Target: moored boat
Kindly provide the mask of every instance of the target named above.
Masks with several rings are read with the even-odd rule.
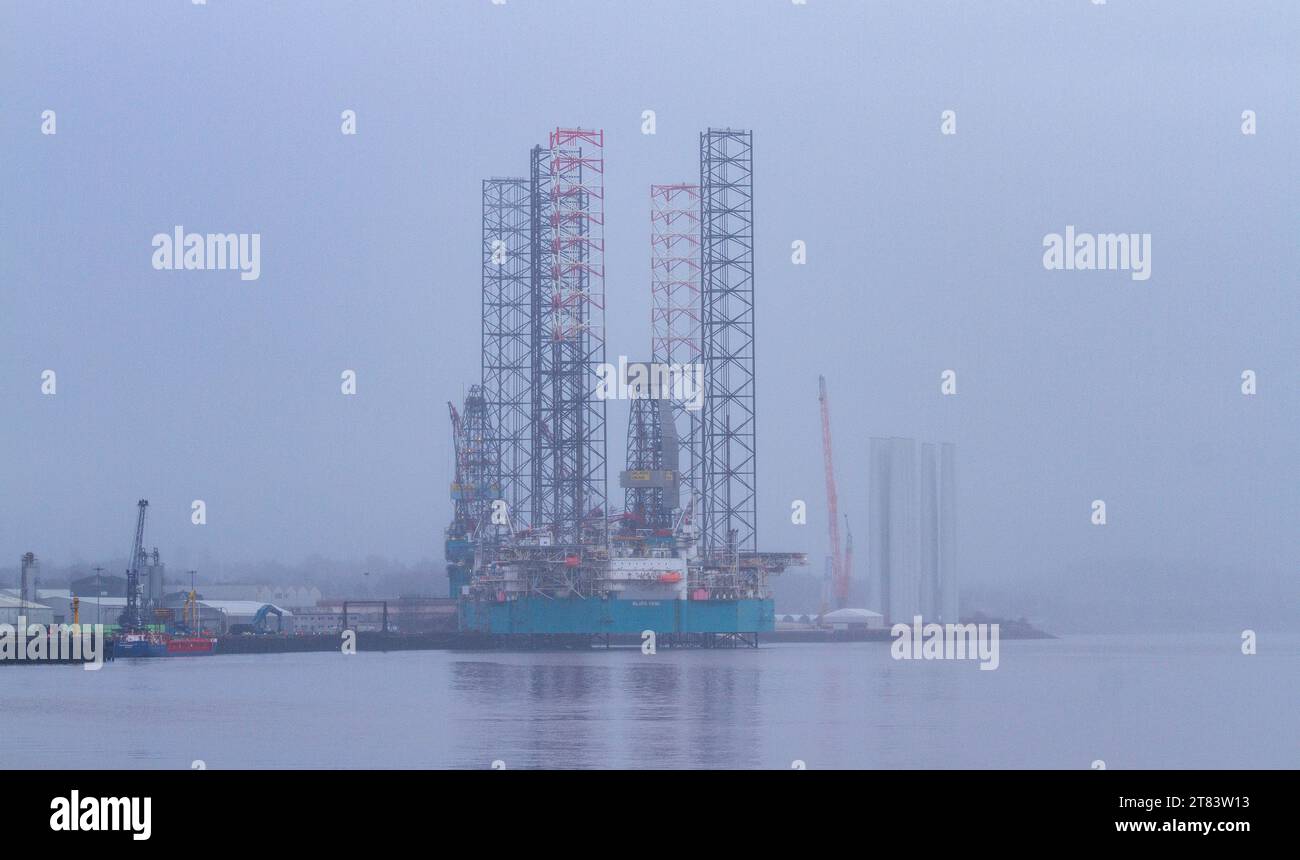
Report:
[[[160,657],[167,656],[167,637],[163,634],[144,632],[129,632],[123,634],[114,641],[114,658],[153,657]]]
[[[168,639],[166,646],[167,656],[194,656],[209,655],[214,653],[217,640],[213,638],[201,636],[175,636]]]

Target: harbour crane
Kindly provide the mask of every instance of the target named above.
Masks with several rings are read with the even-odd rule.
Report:
[[[819,396],[827,502],[827,510],[835,604],[837,609],[846,607],[848,600],[848,579],[841,547],[837,492],[834,472],[829,400],[825,376],[819,376]]]
[[[138,515],[132,548],[126,573],[126,607],[118,622],[125,631],[134,631],[143,628],[144,620],[141,608],[141,600],[139,574],[141,560],[145,554],[143,543],[144,530],[148,501],[142,498],[138,503]]]

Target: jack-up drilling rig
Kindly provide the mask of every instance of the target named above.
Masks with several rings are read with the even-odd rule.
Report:
[[[475,500],[492,510],[491,529],[455,489],[469,481],[462,461],[470,399],[462,416],[452,410],[454,437],[458,440],[454,498],[457,503],[445,550],[453,595],[459,597],[462,630],[533,637],[638,634],[654,630],[660,643],[756,645],[758,633],[774,629],[775,613],[767,577],[807,560],[803,553],[759,552],[757,545],[752,136],[748,130],[710,129],[700,135],[700,184],[681,183],[651,187],[652,362],[628,366],[621,358],[616,381],[605,363],[604,132],[556,128],[546,144],[531,149],[528,177],[494,178],[483,181],[481,401],[485,412],[482,472],[489,493]],[[633,402],[626,469],[620,474],[626,509],[611,513],[606,481],[606,411],[608,384],[632,390],[627,371],[679,374],[670,394],[627,394]]]

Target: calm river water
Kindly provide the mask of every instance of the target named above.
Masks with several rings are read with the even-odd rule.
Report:
[[[981,672],[976,662],[894,661],[885,643],[765,645],[758,650],[667,651],[649,657],[636,650],[536,653],[413,652],[342,654],[319,653],[118,661],[97,672],[62,666],[0,667],[0,768],[188,768],[199,759],[209,768],[486,768],[499,760],[508,768],[788,768],[798,759],[809,768],[1087,768],[1099,758],[1110,768],[1300,768],[1296,710],[1300,702],[1300,637],[1261,634],[1258,655],[1242,655],[1236,633],[1193,636],[1097,636],[1002,642],[1000,668]]]

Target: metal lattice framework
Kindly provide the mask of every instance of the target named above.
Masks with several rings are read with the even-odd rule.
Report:
[[[638,472],[648,472],[662,468],[662,424],[657,400],[642,397],[631,400],[626,453],[626,476]],[[664,528],[665,513],[663,509],[664,495],[662,488],[625,483],[624,510],[627,518],[625,525],[632,528]]]
[[[531,151],[528,179],[487,180],[483,190],[483,384],[466,398],[464,416],[451,409],[457,447],[456,522],[449,528],[446,547],[450,591],[486,604],[533,597],[553,600],[611,597],[645,570],[634,562],[688,549],[685,586],[694,600],[771,599],[766,579],[791,565],[807,563],[805,554],[756,552],[752,182],[751,137],[748,131],[712,130],[700,135],[701,183],[652,186],[652,369],[651,397],[634,395],[627,470],[619,475],[634,528],[609,536],[606,466],[605,351],[603,132],[560,128]],[[663,397],[664,364],[668,375],[705,371],[703,410],[687,409],[693,391]],[[513,533],[483,527],[490,502],[504,491],[512,494]],[[682,505],[678,429],[684,424],[694,500]],[[672,512],[690,509],[696,522],[676,518]],[[697,534],[705,541],[702,558],[693,551]],[[477,624],[496,624],[476,610]],[[493,488],[493,475],[513,487]]]
[[[682,366],[694,365],[702,361],[701,326],[700,194],[698,184],[651,185],[652,356],[654,361]],[[674,424],[684,435],[681,457],[682,486],[698,492],[702,414],[701,409],[689,409],[686,401],[673,400]]]
[[[658,531],[672,528],[675,511],[681,507],[680,480],[680,447],[673,412],[673,402],[665,396],[644,396],[633,398],[628,431],[626,470],[620,474],[620,481],[625,489],[624,510],[624,532],[645,528]]]
[[[754,359],[752,133],[748,131],[710,129],[700,135],[701,197],[702,343],[706,390],[702,428],[703,538],[705,553],[734,559],[737,552],[757,550],[755,366]]]
[[[544,375],[543,344],[548,342],[547,315],[550,299],[550,259],[551,255],[549,150],[536,145],[530,152],[530,389],[531,393],[530,420],[531,473],[530,477],[531,523],[540,530],[554,506],[549,504],[554,458],[549,455],[548,445],[551,435],[549,420],[549,399],[543,396],[549,392]]]
[[[592,544],[604,541],[604,518],[607,511],[605,401],[597,396],[598,368],[605,361],[604,290],[604,188],[603,131],[558,129],[550,134],[549,147],[533,149],[531,187],[533,326],[535,353],[531,368],[534,386],[532,519],[534,528],[546,529],[560,544]]]
[[[487,426],[495,431],[489,443],[499,472],[494,476],[515,527],[527,526],[530,516],[530,493],[532,369],[531,210],[531,182],[525,178],[495,178],[484,180],[482,190],[482,391],[485,402]]]
[[[458,413],[453,404],[448,403],[452,424],[455,455],[455,477],[451,489],[454,511],[453,527],[448,531],[455,536],[473,539],[482,536],[480,527],[485,523],[493,501],[500,497],[501,487],[495,482],[498,471],[494,448],[495,435],[491,426],[487,404],[482,385],[473,385],[465,397],[463,412]]]
[[[126,605],[119,619],[119,624],[125,631],[141,629],[146,620],[143,612],[141,591],[139,577],[140,569],[146,556],[143,539],[148,503],[144,498],[137,502],[137,518],[132,547],[128,562],[129,566],[126,573]]]
[[[652,363],[678,367],[686,378],[694,378],[686,368],[700,362],[700,218],[698,185],[681,183],[650,186],[651,237]],[[666,405],[652,399],[639,398],[632,401],[628,432],[625,483],[625,510],[629,516],[626,525],[659,529],[671,526],[672,508],[681,503],[678,491],[667,493],[663,486],[638,483],[629,476],[671,468],[665,460],[672,459],[671,471],[677,486],[693,487],[693,468],[701,459],[695,452],[700,438],[701,410],[688,408],[687,399],[674,399]],[[686,428],[686,445],[678,447],[678,427]],[[671,441],[672,451],[665,453],[665,438]]]

